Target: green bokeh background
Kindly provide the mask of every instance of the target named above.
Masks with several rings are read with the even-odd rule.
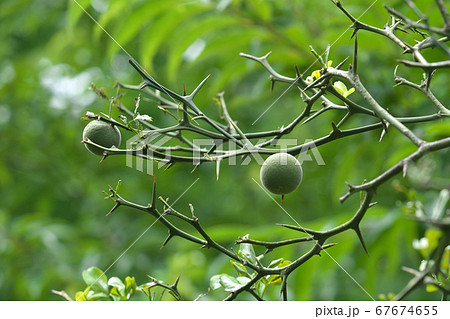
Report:
[[[139,284],[148,281],[147,274],[170,283],[181,273],[180,290],[187,300],[207,292],[211,276],[223,272],[235,274],[227,257],[176,238],[160,250],[168,231],[158,223],[149,229],[155,218],[122,207],[106,218],[114,202],[103,200],[102,191],[122,180],[121,192],[124,197],[144,205],[150,200],[153,176],[127,166],[125,157],[111,157],[102,163],[80,143],[84,124],[80,119],[87,111],[108,113],[109,104],[87,89],[91,82],[107,89],[110,96],[115,95],[114,80],[137,85],[141,79],[127,62],[128,56],[72,1],[41,1],[20,0],[1,2],[0,10],[0,300],[61,300],[51,290],[64,290],[71,296],[84,288],[81,272],[88,267],[109,268],[106,276],[134,276]],[[239,51],[259,56],[271,51],[270,61],[280,74],[295,76],[294,63],[307,74],[320,67],[308,48],[310,44],[320,53],[332,42],[330,58],[335,65],[353,52],[348,19],[329,1],[239,1],[235,0],[167,1],[84,0],[78,2],[156,79],[176,92],[191,91],[207,74],[212,75],[195,102],[213,119],[219,119],[219,112],[213,98],[223,90],[230,114],[245,132],[274,129],[286,125],[303,110],[298,90],[277,84],[272,94],[267,72],[256,63],[239,57]],[[379,204],[369,210],[361,226],[371,257],[365,254],[354,233],[344,233],[332,239],[339,244],[328,252],[376,299],[380,293],[398,292],[411,277],[400,266],[419,267],[420,255],[412,249],[412,240],[423,235],[423,227],[405,217],[401,209],[410,198],[399,187],[409,189],[430,210],[437,195],[436,188],[449,186],[448,150],[429,156],[419,163],[415,179],[394,178],[379,189],[375,199]],[[238,237],[249,233],[253,239],[276,240],[292,238],[298,234],[274,224],[294,223],[262,190],[253,180],[259,181],[259,164],[253,160],[249,165],[222,165],[219,180],[215,177],[215,166],[204,164],[191,174],[192,164],[178,164],[168,170],[154,168],[159,195],[177,200],[175,208],[189,215],[189,203],[193,204],[197,215],[210,235],[223,245],[231,248]],[[325,229],[346,221],[358,208],[357,195],[340,205],[338,198],[346,192],[345,181],[355,184],[374,177],[414,150],[403,136],[393,130],[379,143],[380,130],[351,137],[319,147],[325,166],[318,166],[314,160],[303,163],[304,178],[298,190],[286,197],[284,207],[303,227]],[[399,117],[434,113],[434,107],[422,96],[408,87],[393,88],[393,71],[402,51],[386,39],[362,32],[358,38],[360,46],[359,66],[361,79],[377,100]],[[289,297],[296,300],[369,300],[368,296],[349,278],[331,258],[324,254],[307,262],[289,278]],[[338,121],[341,114],[328,113],[295,131],[288,137],[302,141],[329,134],[331,120]],[[448,122],[439,121],[411,127],[423,138],[432,140],[449,135]],[[361,19],[365,22],[382,28],[388,17],[379,0]],[[159,111],[152,102],[143,101],[139,112],[149,114],[157,125],[175,124],[173,119]],[[448,102],[448,71],[437,72],[433,85],[438,98]],[[270,253],[265,260],[280,258],[294,259],[306,248],[292,245]],[[345,1],[345,7],[357,17],[368,8],[367,1]],[[421,9],[430,15],[430,21],[440,21],[431,1],[420,1]],[[436,300],[440,295],[419,289],[407,298]],[[400,67],[398,72],[414,81],[420,81],[421,72]],[[369,123],[363,116],[346,123],[347,128]],[[386,1],[388,5],[411,14],[401,1]],[[212,291],[201,300],[224,298],[224,291]],[[278,287],[271,287],[265,297],[279,299]],[[132,107],[136,94],[128,91],[124,101]],[[146,232],[120,259],[116,260],[145,230]],[[253,125],[254,121],[272,104],[270,110]],[[432,52],[429,58],[439,59],[439,52]],[[351,98],[364,103],[355,93]],[[198,179],[185,195],[179,196]]]

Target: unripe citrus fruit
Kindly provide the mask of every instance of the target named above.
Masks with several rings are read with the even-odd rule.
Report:
[[[303,172],[299,161],[293,156],[287,153],[278,153],[270,156],[266,159],[261,168],[260,173],[261,181],[265,188],[275,194],[279,194],[284,195],[293,192],[299,185],[302,179]]]
[[[114,146],[118,147],[121,142],[121,136],[120,132],[117,127],[105,122],[98,120],[94,120],[87,124],[83,131],[83,139],[84,141],[88,139],[93,142],[106,148],[110,148]],[[104,151],[98,147],[91,145],[85,143],[86,148],[92,153],[101,156],[103,155]]]

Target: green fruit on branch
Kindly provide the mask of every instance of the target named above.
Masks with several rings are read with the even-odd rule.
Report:
[[[275,194],[279,194],[284,195],[292,192],[300,185],[303,174],[301,165],[295,157],[287,153],[278,153],[270,156],[266,159],[261,168],[260,173],[261,182],[267,190]]]
[[[83,131],[83,141],[86,141],[88,139],[92,142],[106,148],[111,148],[112,146],[119,147],[121,142],[121,135],[119,129],[115,126],[103,121],[98,120],[94,120],[87,124]],[[103,156],[105,151],[96,146],[85,143],[86,148],[92,153],[96,155]]]

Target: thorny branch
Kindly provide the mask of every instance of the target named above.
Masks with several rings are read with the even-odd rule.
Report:
[[[287,148],[287,152],[294,155],[339,139],[379,129],[383,130],[382,137],[392,126],[406,137],[417,147],[416,151],[368,182],[357,186],[350,185],[347,193],[340,198],[341,203],[354,193],[362,193],[363,197],[359,208],[349,221],[325,231],[317,231],[297,225],[280,225],[286,228],[306,234],[306,236],[273,242],[256,240],[246,237],[236,240],[237,244],[245,243],[266,247],[266,253],[283,246],[310,243],[313,247],[288,265],[278,268],[270,268],[258,262],[252,263],[215,241],[205,230],[196,216],[189,217],[173,208],[167,200],[157,197],[162,210],[157,207],[156,182],[154,186],[152,202],[147,205],[140,205],[124,199],[111,187],[109,197],[116,203],[111,212],[121,206],[127,206],[150,214],[168,229],[169,234],[163,246],[176,236],[207,248],[213,249],[253,270],[256,274],[250,281],[230,293],[226,300],[232,300],[245,290],[260,301],[263,298],[254,292],[254,285],[266,275],[279,275],[282,281],[281,292],[283,300],[287,300],[287,285],[289,274],[325,249],[333,247],[334,243],[326,244],[327,240],[349,229],[355,232],[364,250],[368,253],[360,229],[360,225],[367,210],[376,203],[371,202],[378,187],[400,172],[407,174],[409,164],[431,152],[450,148],[450,137],[435,141],[429,142],[420,137],[410,128],[410,124],[438,120],[450,116],[450,110],[435,97],[430,88],[433,75],[439,69],[450,67],[450,60],[430,62],[424,58],[422,51],[429,48],[439,48],[446,53],[450,52],[446,45],[450,35],[450,15],[442,0],[436,1],[444,22],[443,27],[433,27],[411,1],[406,1],[419,16],[420,22],[416,22],[393,9],[385,7],[391,15],[391,22],[380,28],[363,23],[356,18],[339,1],[331,0],[351,21],[355,40],[352,65],[343,70],[346,59],[336,67],[331,67],[319,57],[324,64],[319,77],[308,83],[296,66],[296,78],[279,74],[268,61],[270,53],[260,57],[242,53],[242,57],[258,62],[270,75],[270,81],[283,83],[299,88],[305,106],[302,112],[283,128],[246,134],[232,118],[227,109],[223,93],[219,94],[218,99],[224,123],[207,116],[193,100],[207,81],[207,76],[190,95],[180,95],[152,79],[134,60],[130,60],[131,64],[142,77],[144,81],[139,85],[118,84],[118,89],[134,90],[147,95],[152,100],[157,101],[159,108],[165,111],[176,110],[181,116],[174,116],[179,123],[169,127],[159,127],[148,120],[139,119],[135,120],[144,129],[136,131],[140,138],[141,144],[129,149],[105,148],[88,140],[83,142],[104,149],[105,157],[113,155],[131,155],[148,160],[154,160],[171,165],[178,162],[188,162],[200,164],[206,162],[218,162],[235,157],[256,154],[272,154],[280,151],[273,148],[279,139],[289,134],[296,128],[312,121],[328,110],[344,114],[338,125],[331,123],[331,132],[310,142]],[[407,85],[423,93],[432,103],[437,112],[413,117],[398,117],[388,111],[388,107],[381,105],[364,85],[357,72],[358,51],[357,34],[361,30],[383,36],[399,46],[403,54],[409,54],[413,60],[398,60],[405,67],[418,67],[424,70],[426,78],[422,83],[416,84],[395,74],[395,82],[399,85]],[[427,283],[428,278],[438,270],[429,267],[420,272],[410,271],[415,277],[396,297],[399,301],[419,285]],[[333,84],[333,79],[343,79],[350,83],[364,100],[366,105],[360,105],[337,91]],[[374,123],[344,130],[340,128],[343,122],[357,115],[372,119]],[[165,135],[179,139],[181,145],[169,147],[151,145],[152,136]],[[397,36],[396,31],[406,32],[411,30],[424,36],[424,40],[412,45]],[[214,143],[210,148],[202,147],[184,135],[186,131],[197,133],[201,137],[213,139]],[[96,118],[132,131],[130,126],[103,115],[89,113],[87,118]],[[197,234],[193,235],[177,227],[170,221],[172,217],[193,226]],[[118,99],[113,103],[117,109],[127,116],[134,118],[135,114]],[[218,147],[225,143],[235,143],[238,149],[226,151]],[[328,92],[340,102],[334,102],[327,97]],[[441,245],[441,251],[436,253],[438,259],[446,245]],[[257,144],[251,142],[256,139],[267,139]],[[319,101],[323,108],[313,109]],[[180,151],[184,155],[175,155],[173,151]],[[181,299],[181,295],[175,290],[176,297]],[[201,126],[199,122],[205,123],[207,127]]]

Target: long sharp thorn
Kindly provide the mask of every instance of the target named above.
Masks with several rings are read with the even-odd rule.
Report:
[[[335,121],[331,121],[331,124],[333,132],[337,133],[341,132],[340,130],[334,122]]]
[[[379,141],[380,143],[386,134],[387,132],[388,131],[383,128],[382,132],[380,136],[380,137]]]
[[[403,173],[402,171],[403,175],[403,178],[405,178],[407,174],[408,166],[409,162],[407,161],[405,161],[403,167]]]
[[[172,286],[173,288],[177,288],[177,284],[178,285],[181,274],[179,274],[175,282]]]
[[[100,160],[99,164],[102,163],[107,157],[109,155],[105,152],[103,155],[102,159]]]
[[[202,81],[196,88],[189,96],[192,100],[198,92],[206,82],[211,75],[212,74],[210,74],[206,76],[204,80],[202,80]]]
[[[364,250],[369,257],[369,253],[366,246],[360,230],[359,226],[355,226],[357,227],[353,228],[357,235],[362,245]]]
[[[198,165],[197,163],[191,171],[192,174],[196,169],[197,169],[200,164],[200,162]]]
[[[120,203],[118,202],[116,202],[115,206],[105,215],[108,216],[120,206]]]
[[[301,77],[301,73],[300,75],[299,69],[297,63],[295,63],[295,65],[296,77],[299,78]]]
[[[220,166],[220,160],[217,160],[216,163],[216,176],[217,180],[219,180]]]
[[[172,233],[169,232],[169,234],[167,238],[165,240],[160,248],[161,249],[163,249],[165,246],[173,236]]]
[[[353,65],[353,74],[357,74],[357,69],[358,65],[357,64],[358,46],[357,37],[357,33],[355,33],[355,35],[354,40],[355,38],[354,44],[354,48]]]
[[[340,69],[345,62],[349,59],[349,57],[348,55],[345,59],[336,66],[336,69]]]
[[[378,202],[373,202],[369,204],[369,208],[370,208],[378,204]]]
[[[172,167],[174,164],[173,162],[170,162],[164,170],[165,171]]]
[[[152,197],[151,207],[154,208],[156,203],[156,177],[154,176],[153,184]]]

